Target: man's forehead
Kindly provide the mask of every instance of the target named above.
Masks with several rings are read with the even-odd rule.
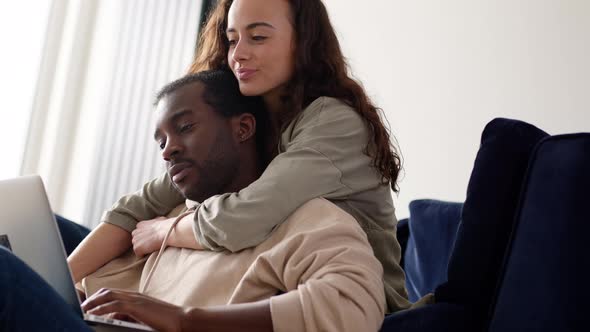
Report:
[[[163,97],[158,103],[156,107],[156,112],[158,113],[158,117],[168,117],[184,109],[190,109],[196,111],[201,110],[208,105],[203,98],[204,87],[202,83],[196,82],[181,87]]]

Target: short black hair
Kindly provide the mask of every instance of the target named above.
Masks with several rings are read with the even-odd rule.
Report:
[[[238,81],[230,70],[221,69],[223,70],[213,70],[203,71],[187,75],[167,84],[157,93],[153,104],[156,106],[160,100],[181,88],[194,83],[202,83],[204,88],[203,93],[203,100],[222,116],[227,118],[245,113],[250,113],[256,118],[256,143],[259,155],[264,162],[263,167],[266,167],[266,139],[269,123],[268,114],[262,99],[260,96],[245,96],[240,93]]]
[[[198,82],[203,84],[204,88],[203,97],[206,103],[213,107],[216,112],[225,117],[229,117],[245,113],[250,113],[255,114],[265,109],[261,97],[250,97],[244,96],[240,93],[238,83],[232,72],[228,70],[209,70],[187,75],[165,85],[156,95],[154,106],[157,106],[160,100],[179,89],[187,85]]]

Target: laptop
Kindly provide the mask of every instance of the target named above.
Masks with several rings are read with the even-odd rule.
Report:
[[[84,314],[81,309],[81,305],[66,258],[66,254],[56,221],[48,200],[42,180],[39,176],[26,176],[18,178],[0,181],[0,244],[10,250],[36,272],[51,286],[56,290],[78,315],[91,325],[108,325],[119,328],[123,327],[128,331],[153,331],[153,329],[145,325],[93,315]]]

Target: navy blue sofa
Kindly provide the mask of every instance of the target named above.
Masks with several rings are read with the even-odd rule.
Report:
[[[590,214],[585,210],[586,191],[590,189],[590,134],[552,136],[531,125],[520,121],[505,119],[495,119],[486,126],[468,186],[466,200],[463,204],[428,200],[415,201],[410,204],[410,220],[400,222],[398,235],[402,244],[406,243],[403,254],[409,294],[412,301],[429,292],[435,293],[435,303],[418,308],[399,312],[386,317],[381,331],[586,331],[590,325],[581,309],[590,292],[581,287],[588,278],[589,262],[582,237],[589,233]]]

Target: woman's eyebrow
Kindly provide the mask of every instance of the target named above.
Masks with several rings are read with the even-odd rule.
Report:
[[[250,30],[255,28],[258,27],[266,27],[270,28],[275,29],[275,27],[269,23],[265,22],[253,22],[255,23],[251,23],[246,26],[246,30]],[[234,28],[228,28],[225,33],[236,32],[236,29]]]

